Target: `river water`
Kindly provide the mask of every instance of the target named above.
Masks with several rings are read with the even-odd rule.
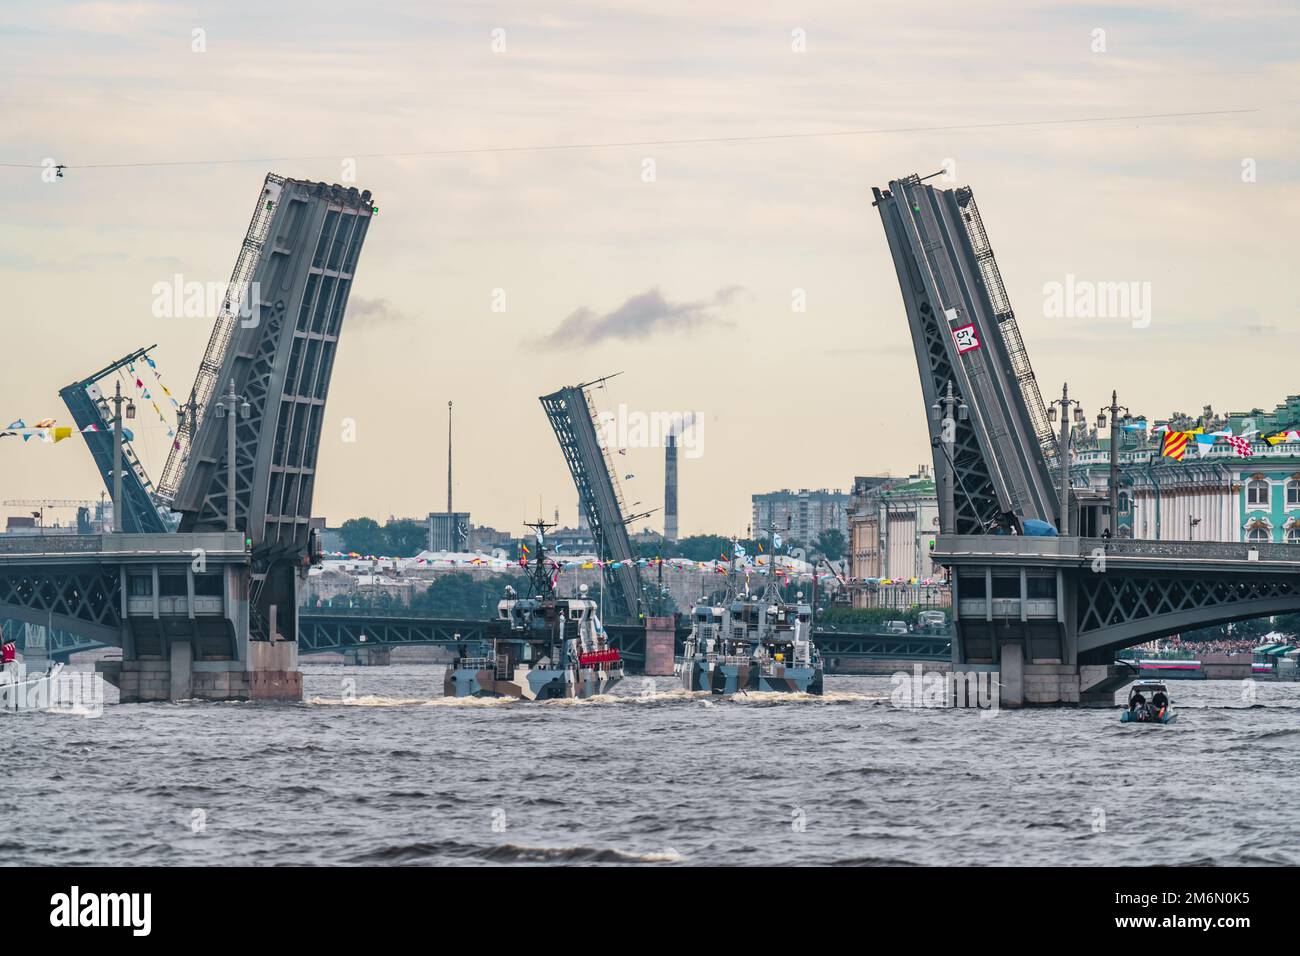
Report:
[[[117,705],[110,686],[102,716],[43,713],[1,715],[0,859],[6,864],[521,864],[587,862],[656,865],[761,864],[1300,864],[1300,804],[1294,790],[1300,764],[1300,684],[1259,682],[1252,690],[1237,682],[1176,682],[1170,687],[1179,718],[1172,726],[1121,725],[1116,710],[1051,709],[996,712],[895,707],[889,677],[827,677],[824,698],[757,695],[727,700],[677,691],[671,678],[627,678],[609,698],[528,703],[440,699],[442,666],[418,665],[366,668],[306,664],[304,704],[198,703]]]

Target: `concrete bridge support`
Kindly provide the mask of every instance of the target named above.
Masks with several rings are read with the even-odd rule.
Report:
[[[119,690],[119,702],[126,703],[190,700],[225,701],[300,701],[302,696],[302,676],[298,666],[296,642],[286,641],[269,642],[265,641],[248,642],[247,660],[196,660],[193,642],[184,639],[168,642],[168,657],[153,656],[98,662],[95,669]]]
[[[673,617],[661,617],[647,616],[645,620],[646,633],[645,638],[645,657],[644,674],[648,676],[672,676],[674,672],[675,640],[675,625]]]
[[[346,649],[343,653],[344,659],[347,664],[355,666],[389,666],[391,662],[391,648],[374,646],[372,647],[358,647]]]

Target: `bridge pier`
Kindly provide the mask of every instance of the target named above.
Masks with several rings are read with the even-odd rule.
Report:
[[[645,654],[644,675],[649,676],[672,676],[674,672],[675,642],[675,623],[672,617],[663,617],[647,616],[645,620]]]
[[[391,648],[374,646],[372,647],[357,647],[345,649],[343,653],[345,663],[354,666],[389,666],[391,662]]]
[[[166,659],[160,656],[97,662],[96,669],[110,683],[119,688],[120,703],[132,703],[185,700],[230,701],[300,701],[302,694],[302,676],[298,666],[296,642],[287,641],[248,641],[246,660],[195,660],[193,643],[188,640],[168,641]]]

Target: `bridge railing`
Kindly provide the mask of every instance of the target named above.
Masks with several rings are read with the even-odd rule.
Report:
[[[6,534],[0,536],[0,553],[28,554],[39,553],[89,553],[101,550],[102,534],[38,534],[32,535]]]
[[[1109,557],[1238,562],[1300,562],[1300,545],[1273,543],[1132,539],[1088,537],[1044,537],[1009,535],[941,535],[936,542],[932,558],[938,561],[948,557],[971,556],[1070,558],[1089,559],[1102,552]]]
[[[1300,546],[1280,543],[1177,541],[1086,538],[1080,539],[1080,553],[1089,554],[1095,548],[1102,548],[1109,554],[1119,556],[1135,556],[1161,558],[1177,557],[1231,560],[1300,561]],[[1252,551],[1258,556],[1252,559]]]

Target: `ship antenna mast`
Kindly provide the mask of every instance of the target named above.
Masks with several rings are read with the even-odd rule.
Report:
[[[776,567],[777,555],[777,534],[774,521],[769,528],[769,546],[771,550],[769,557],[769,578],[767,586],[764,590],[762,597],[763,602],[772,602],[772,595],[776,596],[774,603],[783,603],[783,598],[777,582],[777,571]]]
[[[535,552],[534,561],[529,575],[530,581],[530,590],[532,595],[543,598],[554,597],[554,589],[551,576],[546,566],[545,559],[545,544],[544,540],[546,532],[555,527],[555,523],[546,523],[540,516],[535,522],[525,523],[525,527],[534,532],[535,546]]]

